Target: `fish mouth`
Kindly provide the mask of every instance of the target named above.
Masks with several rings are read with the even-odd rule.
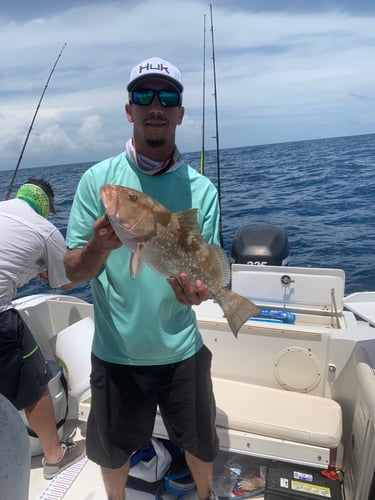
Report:
[[[117,203],[118,203],[116,191],[110,186],[102,186],[100,190],[100,193],[101,199],[108,216],[112,216],[116,214],[117,210]]]

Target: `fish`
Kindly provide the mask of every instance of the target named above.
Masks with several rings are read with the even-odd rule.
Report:
[[[240,329],[249,318],[260,313],[258,306],[248,299],[233,291],[226,288],[230,280],[230,266],[224,250],[219,245],[207,243],[203,238],[197,218],[197,208],[191,208],[183,211],[171,212],[163,205],[148,195],[135,189],[118,185],[103,185],[100,190],[100,196],[108,218],[121,243],[131,251],[130,268],[130,276],[134,279],[144,262],[162,276],[168,278],[174,275],[178,280],[180,273],[186,273],[192,283],[200,279],[208,290],[211,298],[219,304],[236,339]]]

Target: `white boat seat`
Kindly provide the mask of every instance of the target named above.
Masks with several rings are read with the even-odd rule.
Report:
[[[342,433],[342,415],[340,405],[334,400],[302,393],[278,389],[214,377],[213,382],[217,408],[217,417],[216,422],[218,426],[230,429],[252,433],[315,446],[321,446],[333,449],[339,446]]]
[[[339,446],[342,434],[342,414],[340,405],[333,400],[304,393],[295,392],[226,379],[212,377],[217,407],[217,431],[221,450],[307,465],[317,467],[326,468],[335,461],[336,450]],[[159,412],[155,419],[154,434],[160,437],[167,437],[167,433]]]

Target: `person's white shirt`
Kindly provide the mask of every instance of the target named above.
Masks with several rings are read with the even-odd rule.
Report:
[[[65,240],[60,231],[49,221],[37,213],[26,201],[19,199],[14,199],[0,202],[0,313],[13,307],[11,302],[14,298],[18,289],[40,273],[47,271],[49,285],[53,288],[71,288],[65,274],[65,269],[63,260],[66,250]]]

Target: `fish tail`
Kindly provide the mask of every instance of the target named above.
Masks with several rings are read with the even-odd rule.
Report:
[[[260,309],[251,301],[235,292],[226,289],[222,289],[226,291],[221,297],[217,297],[218,302],[224,313],[230,327],[235,337],[237,338],[238,332],[244,323],[251,317],[260,313]]]

